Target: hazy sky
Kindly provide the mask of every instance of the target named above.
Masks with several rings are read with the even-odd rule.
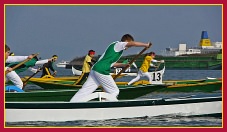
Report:
[[[153,45],[148,51],[153,51],[159,54],[167,47],[177,48],[179,43],[186,43],[188,47],[198,46],[200,40],[202,31],[207,31],[211,41],[222,41],[222,8],[220,5],[210,6],[183,6],[172,6],[168,5],[164,6],[155,6],[151,5],[147,6],[121,6],[116,6],[112,5],[104,6],[80,6],[76,5],[72,6],[21,6],[17,5],[13,6],[9,5],[6,8],[6,43],[10,46],[12,51],[17,55],[28,55],[34,53],[40,53],[39,57],[48,58],[55,54],[59,56],[59,61],[64,60],[71,60],[76,57],[87,55],[88,50],[92,49],[96,51],[96,54],[102,54],[106,48],[111,42],[119,40],[124,34],[128,33],[134,36],[135,41],[146,42],[152,41]],[[142,47],[137,48],[133,47],[124,52],[124,55],[133,54],[140,52]]]

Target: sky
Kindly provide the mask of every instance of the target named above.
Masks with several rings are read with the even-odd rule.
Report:
[[[34,53],[39,53],[39,57],[43,59],[49,58],[55,54],[59,56],[58,61],[65,60],[70,61],[77,57],[85,56],[91,49],[96,51],[96,55],[101,55],[110,43],[115,41],[119,41],[123,35],[128,33],[132,35],[136,41],[147,43],[152,42],[152,47],[147,52],[153,51],[159,54],[168,47],[177,48],[180,43],[186,43],[188,47],[198,46],[201,38],[202,31],[207,31],[208,35],[212,42],[222,42],[222,5],[216,5],[212,6],[196,5],[187,6],[185,5],[178,6],[170,5],[138,5],[134,6],[126,5],[85,5],[81,6],[77,5],[65,5],[55,6],[51,5],[47,6],[29,5],[25,6],[15,5],[7,5],[5,12],[5,27],[6,43],[16,55],[28,55]],[[144,47],[133,47],[125,51],[123,55],[135,54],[140,52]]]

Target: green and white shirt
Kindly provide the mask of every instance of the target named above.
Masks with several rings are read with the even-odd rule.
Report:
[[[121,42],[118,41],[111,43],[106,50],[95,64],[92,68],[92,70],[93,70],[101,74],[108,75],[110,75],[110,68],[119,60],[122,55],[123,51],[124,50],[127,43],[128,42]]]

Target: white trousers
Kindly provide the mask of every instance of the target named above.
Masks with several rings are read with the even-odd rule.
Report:
[[[113,95],[113,96],[117,97],[119,93],[119,89],[116,84],[111,75],[104,75],[92,70],[91,71],[86,82],[85,82],[80,90],[71,98],[70,102],[80,102],[80,98],[81,99],[86,96],[92,93],[101,85],[103,90],[108,93]]]
[[[140,70],[139,70],[136,78],[133,79],[127,84],[130,85],[135,82],[139,80],[141,78],[139,77],[146,76],[148,78],[150,83],[152,83],[152,78],[149,72],[144,72]]]
[[[15,71],[12,71],[7,74],[6,75],[6,82],[10,81],[9,80],[16,86],[21,89],[23,88],[23,83],[21,79]],[[4,68],[6,69],[9,67]]]

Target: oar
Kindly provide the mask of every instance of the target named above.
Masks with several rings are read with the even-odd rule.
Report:
[[[53,73],[52,76],[55,77],[56,75],[56,73]]]
[[[160,61],[157,67],[156,67],[154,72],[156,72],[160,66],[161,62]]]
[[[149,43],[149,47],[146,47],[138,54],[128,63],[130,65],[128,65],[121,70],[113,79],[116,80],[114,79],[118,78],[118,76],[128,68],[140,55],[149,48],[151,47],[152,43]]]
[[[39,54],[38,52],[36,55],[35,53],[32,57],[32,58],[28,58],[15,66],[12,68],[12,71],[19,67],[30,60]],[[9,73],[8,69],[5,73],[5,74]]]
[[[22,89],[26,86],[28,81],[34,76],[41,71],[43,67],[38,70],[36,71],[38,72],[33,73],[30,77],[23,82],[23,88]]]

